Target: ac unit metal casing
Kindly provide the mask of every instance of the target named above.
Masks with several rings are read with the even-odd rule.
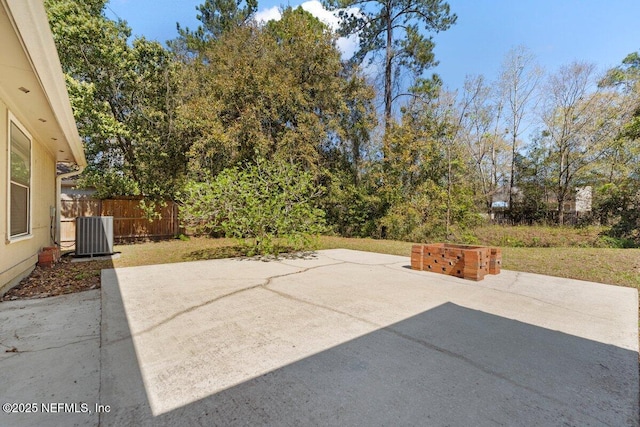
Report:
[[[100,255],[113,254],[113,244],[114,240],[113,223],[113,216],[95,216],[91,217],[76,217],[76,247],[75,252],[77,256],[91,255]]]

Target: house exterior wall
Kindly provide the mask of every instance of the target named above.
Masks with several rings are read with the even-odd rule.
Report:
[[[32,133],[31,199],[31,237],[10,241],[8,225],[9,173],[9,142],[8,138],[9,112],[4,100],[0,98],[0,248],[0,296],[13,286],[33,269],[37,261],[37,255],[41,248],[51,245],[50,230],[51,225],[50,208],[56,206],[55,194],[56,178],[55,157]],[[15,112],[10,111],[24,127],[25,118],[18,116]],[[25,129],[30,132],[29,128]]]
[[[592,209],[592,187],[590,186],[576,188],[575,205],[575,212],[590,212]]]

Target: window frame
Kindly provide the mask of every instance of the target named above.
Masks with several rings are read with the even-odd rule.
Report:
[[[33,188],[33,166],[34,160],[33,151],[34,142],[31,134],[14,114],[8,111],[7,130],[7,219],[6,230],[7,242],[12,243],[33,238],[32,228]],[[27,202],[27,232],[14,235],[11,234],[11,188],[13,184],[25,187],[22,183],[12,181],[11,168],[12,144],[12,124],[16,126],[29,140],[29,183],[27,189],[28,193]]]

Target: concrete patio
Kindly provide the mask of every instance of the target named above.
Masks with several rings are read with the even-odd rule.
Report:
[[[638,425],[638,297],[635,289],[508,271],[477,282],[408,269],[410,258],[344,250],[324,250],[304,259],[284,259],[269,262],[231,259],[105,270],[102,277],[100,334],[76,331],[85,341],[69,338],[68,346],[85,345],[79,353],[100,351],[95,364],[73,374],[56,372],[57,366],[72,363],[78,352],[52,353],[55,349],[43,346],[39,360],[32,360],[33,353],[4,353],[0,355],[0,384],[11,384],[0,390],[1,403],[53,399],[63,401],[108,404],[109,412],[87,414],[0,414],[0,425],[58,425],[64,415],[67,425],[135,426],[244,425]],[[13,347],[13,333],[44,316],[34,306],[50,302],[92,308],[84,312],[78,307],[70,324],[87,322],[97,326],[95,298],[88,292],[59,299],[0,303],[1,344]],[[90,391],[72,382],[63,394],[55,381],[72,376]],[[50,358],[49,372],[33,375],[31,368]],[[72,329],[42,327],[42,335],[68,332]]]

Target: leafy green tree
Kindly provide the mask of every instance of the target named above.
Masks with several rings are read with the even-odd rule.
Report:
[[[622,64],[609,70],[601,81],[599,86],[612,87],[619,87],[623,92],[628,93],[638,90],[637,86],[640,81],[640,52],[632,52],[623,59]]]
[[[131,31],[126,22],[109,20],[104,13],[106,0],[90,0],[79,2],[68,0],[46,0],[46,6],[54,37],[65,74],[76,121],[84,143],[89,165],[84,176],[85,183],[96,186],[102,196],[140,194],[158,198],[170,197],[185,169],[185,145],[175,132],[174,119],[176,96],[175,64],[170,54],[159,43],[137,38],[130,42]]]
[[[343,74],[343,107],[338,111],[337,118],[338,131],[337,144],[348,165],[352,175],[354,184],[358,185],[365,170],[366,159],[374,148],[371,144],[372,131],[377,124],[377,116],[374,103],[375,91],[362,75],[360,69],[352,64],[346,64]]]
[[[361,62],[368,58],[373,61],[375,52],[384,51],[384,121],[386,131],[390,128],[392,117],[392,105],[396,97],[393,93],[402,69],[407,70],[416,78],[420,78],[425,70],[437,64],[433,50],[435,45],[432,36],[426,36],[425,33],[444,31],[456,22],[457,16],[451,13],[449,4],[441,0],[327,0],[328,6],[341,9],[342,29],[343,34],[358,34],[360,46],[354,57],[357,62]],[[353,9],[357,9],[357,13],[353,13]]]
[[[356,110],[359,101],[352,99],[363,91],[351,89],[343,76],[339,50],[335,46],[335,37],[324,24],[300,8],[284,9],[282,19],[262,27],[250,24],[235,28],[208,45],[202,53],[204,61],[195,61],[184,68],[183,103],[179,110],[180,129],[193,143],[190,153],[190,169],[196,175],[216,174],[226,167],[244,163],[260,156],[268,159],[281,158],[319,172],[324,153],[333,149],[347,126],[348,100]]]
[[[601,172],[603,179],[618,185],[636,172],[640,159],[640,52],[635,52],[630,54],[623,60],[621,65],[608,71],[604,78],[599,83],[600,88],[617,89],[623,98],[621,102],[626,106],[625,111],[620,115],[624,122],[620,133],[604,156],[604,166]]]
[[[345,237],[369,237],[377,235],[378,226],[377,222],[384,213],[384,203],[377,191],[377,187],[372,183],[370,174],[363,175],[357,183],[354,182],[352,172],[346,168],[341,169],[335,167],[324,175],[322,182],[326,190],[319,202],[326,215],[326,219],[331,231]]]
[[[595,201],[595,209],[604,224],[613,224],[610,234],[615,238],[626,239],[636,245],[640,245],[640,52],[633,52],[624,58],[621,65],[608,71],[606,75],[600,82],[600,88],[617,89],[623,98],[622,104],[626,105],[629,113],[626,117],[622,114],[624,123],[619,134],[604,154],[599,170],[599,176],[604,183],[596,188]]]
[[[392,124],[388,136],[388,156],[385,160],[389,165],[382,172],[383,184],[379,190],[387,203],[387,209],[379,224],[388,238],[418,241],[437,239],[449,240],[453,238],[461,238],[467,228],[477,224],[480,219],[476,210],[472,186],[468,179],[469,173],[466,150],[457,136],[459,129],[459,121],[451,93],[439,92],[434,98],[427,97],[414,101],[405,110],[400,124]]]
[[[255,164],[225,169],[209,182],[189,182],[180,196],[182,221],[186,226],[211,233],[222,232],[225,236],[238,239],[246,248],[249,255],[260,254],[276,254],[283,249],[301,250],[310,247],[312,236],[324,231],[324,212],[315,206],[321,190],[314,183],[312,174],[283,161],[271,162],[258,158]],[[283,247],[281,241],[285,241],[289,248]]]

